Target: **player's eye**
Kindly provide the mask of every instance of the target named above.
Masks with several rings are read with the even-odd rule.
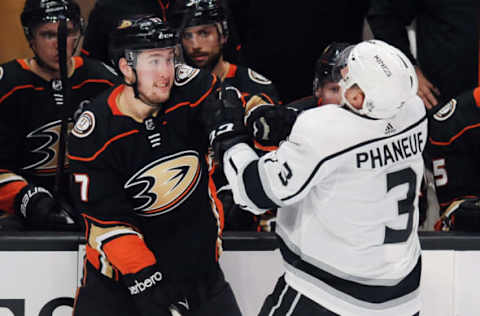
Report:
[[[57,34],[56,32],[46,31],[45,32],[41,32],[39,33],[40,37],[42,37],[44,39],[48,40],[52,40],[57,38]]]

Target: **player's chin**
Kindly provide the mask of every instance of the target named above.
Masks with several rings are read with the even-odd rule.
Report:
[[[150,99],[153,103],[158,104],[160,104],[166,102],[170,97],[170,89],[167,90],[169,91],[155,91],[152,95]],[[157,90],[161,90],[163,89],[159,89]]]

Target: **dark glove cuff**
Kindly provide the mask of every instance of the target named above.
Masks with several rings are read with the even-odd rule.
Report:
[[[15,201],[15,210],[18,215],[27,218],[32,216],[33,209],[32,205],[36,204],[40,199],[48,198],[53,200],[53,198],[50,192],[44,188],[31,185],[28,185],[22,189],[17,195]]]
[[[136,273],[123,275],[122,280],[123,284],[129,289],[130,294],[134,296],[140,294],[144,293],[155,287],[159,286],[162,282],[164,278],[157,265],[153,265],[145,268]]]

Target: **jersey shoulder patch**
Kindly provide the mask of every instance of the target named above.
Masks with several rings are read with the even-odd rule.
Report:
[[[251,80],[259,84],[265,85],[269,85],[273,83],[268,79],[262,75],[249,68],[248,69],[248,75]]]
[[[456,109],[457,103],[456,99],[451,99],[451,100],[436,112],[433,116],[435,120],[440,121],[444,121],[451,117],[454,113]]]
[[[78,119],[72,131],[72,134],[79,138],[84,138],[90,135],[93,131],[95,127],[95,116],[93,112],[87,110],[82,113]]]
[[[194,68],[188,65],[184,64],[177,64],[175,68],[175,85],[178,86],[184,86],[198,75],[200,71],[200,69]]]

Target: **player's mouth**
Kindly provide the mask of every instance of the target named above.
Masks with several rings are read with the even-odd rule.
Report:
[[[192,59],[196,62],[203,62],[208,60],[208,55],[206,54],[203,54],[199,55],[192,55]]]
[[[154,87],[157,88],[161,89],[162,90],[169,89],[169,83],[167,82],[161,82],[159,83],[154,83]]]

